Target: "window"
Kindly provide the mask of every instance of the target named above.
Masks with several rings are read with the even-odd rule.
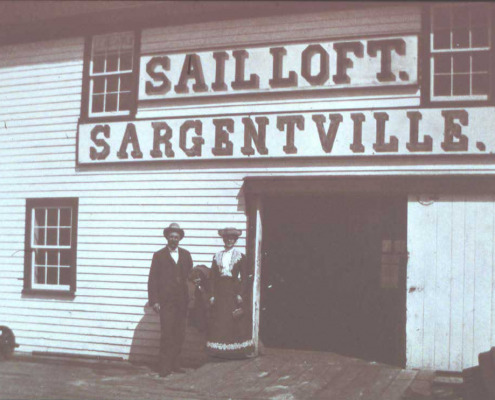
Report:
[[[91,50],[89,66],[89,92],[88,117],[111,116],[123,116],[130,115],[134,100],[135,93],[134,89],[136,64],[135,49],[135,39],[134,32],[125,32],[94,36],[91,40]]]
[[[490,80],[491,27],[491,8],[489,4],[463,4],[438,5],[431,8],[430,61],[431,81],[430,96],[433,101],[471,100],[488,100],[491,86]]]
[[[40,290],[44,291],[75,292],[76,282],[76,259],[78,203],[78,198],[56,198],[52,199],[26,199],[25,269],[24,282],[24,289],[28,291]]]

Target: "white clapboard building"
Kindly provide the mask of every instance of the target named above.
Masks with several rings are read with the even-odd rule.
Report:
[[[147,281],[152,254],[166,244],[161,230],[176,221],[187,233],[180,245],[191,251],[195,265],[210,264],[214,253],[224,245],[216,231],[229,225],[244,231],[237,246],[247,254],[253,282],[253,338],[257,346],[327,351],[407,367],[457,371],[477,364],[477,355],[495,345],[495,145],[494,6],[490,3],[458,3],[167,2],[101,10],[1,28],[0,63],[0,324],[12,328],[20,345],[17,352],[119,357],[132,360],[151,360],[158,350],[159,320],[147,305]]]

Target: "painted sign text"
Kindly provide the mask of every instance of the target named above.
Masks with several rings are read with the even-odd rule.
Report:
[[[231,50],[206,51],[190,53],[146,55],[141,57],[139,95],[139,100],[165,99],[204,96],[305,90],[380,86],[409,85],[417,83],[417,68],[418,40],[417,36],[398,37],[334,41],[306,44],[299,44]]]
[[[320,157],[430,154],[487,154],[495,151],[495,137],[490,127],[495,126],[495,113],[489,108],[470,109],[442,109],[309,113],[294,114],[195,118],[185,119],[143,120],[123,122],[81,124],[79,130],[78,160],[80,164],[118,162],[157,161],[199,159],[223,159],[289,157]]]

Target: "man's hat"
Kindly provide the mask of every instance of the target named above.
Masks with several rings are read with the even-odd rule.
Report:
[[[181,236],[181,240],[184,236],[184,230],[180,228],[179,224],[175,223],[171,223],[168,227],[163,230],[163,233],[164,237],[167,237],[169,233],[173,232],[177,232]]]
[[[234,236],[239,237],[242,233],[242,231],[234,228],[232,227],[226,227],[226,228],[218,230],[218,234],[223,237],[226,236]]]

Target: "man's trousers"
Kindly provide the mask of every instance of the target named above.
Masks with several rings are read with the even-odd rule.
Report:
[[[169,303],[170,304],[161,305],[160,312],[161,333],[160,350],[160,358],[159,365],[161,372],[166,371],[170,372],[171,370],[179,367],[179,354],[185,338],[186,323],[187,317],[187,305],[183,304],[179,304]]]

